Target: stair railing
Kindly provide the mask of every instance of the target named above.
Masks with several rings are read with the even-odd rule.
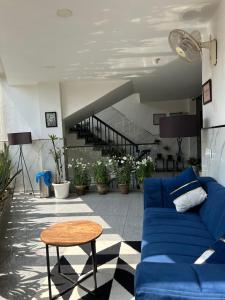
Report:
[[[111,147],[115,146],[118,150],[119,147],[121,151],[121,153],[128,154],[135,156],[138,156],[139,152],[139,148],[137,144],[132,141],[124,135],[94,115],[90,117],[79,123],[74,127],[78,130],[79,130],[80,134],[82,134],[88,138],[88,133],[90,133],[96,137],[99,141],[99,144],[101,144],[103,148],[105,143],[107,149],[107,145],[111,145]]]

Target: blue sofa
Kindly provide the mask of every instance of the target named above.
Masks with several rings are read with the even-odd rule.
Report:
[[[195,260],[218,239],[225,233],[225,188],[211,178],[201,177],[199,179],[208,196],[205,202],[197,209],[190,212],[180,213],[176,212],[174,205],[169,199],[166,194],[165,184],[167,179],[154,178],[150,179],[145,179],[144,186],[144,219],[141,261],[137,267],[135,277],[135,286],[136,300],[156,300],[160,299],[167,300],[174,299],[185,300],[189,299],[194,300],[199,299],[210,300],[225,299],[225,264],[204,264],[200,265],[194,264]]]

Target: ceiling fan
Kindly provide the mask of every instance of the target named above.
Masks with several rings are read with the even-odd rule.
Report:
[[[210,60],[212,65],[216,65],[217,63],[217,40],[215,39],[210,39],[210,41],[204,42],[201,41],[201,36],[199,31],[194,31],[190,34],[187,32],[183,30],[179,29],[175,29],[170,32],[169,37],[169,43],[173,51],[178,54],[181,58],[190,63],[194,62],[195,61],[200,58],[202,53],[202,49],[208,49],[210,53]]]

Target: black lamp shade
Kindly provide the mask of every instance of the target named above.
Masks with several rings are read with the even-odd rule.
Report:
[[[31,132],[22,132],[18,133],[9,133],[8,136],[8,141],[9,145],[15,145],[30,144],[32,143],[32,139]]]
[[[199,133],[199,124],[198,119],[196,115],[180,115],[178,116],[164,117],[160,118],[160,137],[163,138],[169,138],[188,137],[193,137],[198,135]]]

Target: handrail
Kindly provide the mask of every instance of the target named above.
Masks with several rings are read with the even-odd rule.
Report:
[[[93,148],[93,145],[76,145],[72,146],[67,146],[63,148],[65,149],[70,149],[85,148]],[[98,146],[107,147],[114,147],[129,146],[133,146],[133,144],[120,144],[110,145],[102,144],[98,144]],[[142,144],[137,144],[137,146],[141,146],[146,145],[146,146],[151,145],[156,145],[156,143],[140,143]],[[150,149],[145,149],[148,150]]]
[[[98,116],[93,115],[92,117],[103,124],[105,126],[110,129],[118,135],[122,137],[122,138],[126,140],[131,144],[135,146],[139,146],[137,144],[132,141],[128,138],[126,137],[115,129],[108,124],[104,122],[104,121],[97,117]]]

